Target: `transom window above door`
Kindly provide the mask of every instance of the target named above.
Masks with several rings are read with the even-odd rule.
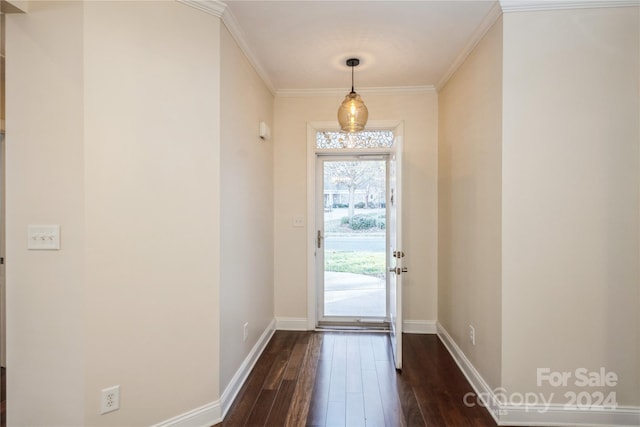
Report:
[[[394,142],[394,134],[392,130],[370,130],[353,133],[345,133],[337,131],[318,131],[316,134],[316,149],[320,150],[351,149],[381,149],[390,148]]]

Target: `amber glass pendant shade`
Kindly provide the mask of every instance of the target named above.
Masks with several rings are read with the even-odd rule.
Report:
[[[354,67],[360,64],[360,60],[356,58],[351,58],[346,61],[346,65],[351,67],[352,75],[352,83],[351,92],[345,96],[344,100],[340,106],[337,115],[339,124],[342,131],[350,133],[362,131],[364,128],[368,119],[368,110],[361,98],[354,90]]]
[[[368,120],[368,110],[358,93],[352,92],[347,94],[338,111],[337,115],[341,130],[345,132],[357,132],[363,130]]]

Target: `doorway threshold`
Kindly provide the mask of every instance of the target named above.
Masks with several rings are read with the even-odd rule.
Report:
[[[381,322],[358,321],[356,322],[342,322],[338,323],[330,322],[319,322],[315,329],[317,331],[339,331],[362,332],[375,332],[388,333],[390,329],[389,323],[387,321]]]

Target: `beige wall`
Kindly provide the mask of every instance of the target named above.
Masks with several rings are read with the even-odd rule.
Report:
[[[221,27],[221,102],[222,106],[221,123],[221,235],[220,341],[222,350],[220,356],[221,391],[225,388],[242,362],[274,317],[273,282],[273,140],[262,141],[258,136],[259,122],[263,121],[273,128],[273,96],[251,66],[225,27]],[[249,322],[249,333],[247,341],[243,341],[243,324]]]
[[[7,207],[7,330],[8,404],[7,425],[84,425],[85,315],[83,304],[85,289],[84,271],[85,265],[84,165],[83,54],[83,5],[73,2],[63,4],[50,2],[45,5],[34,2],[30,15],[6,15],[7,55],[13,59],[7,63],[6,195]],[[26,251],[26,224],[60,223],[62,233],[62,251]]]
[[[433,93],[384,95],[364,94],[363,98],[370,112],[369,120],[403,120],[405,148],[404,180],[405,202],[403,207],[405,264],[411,272],[403,277],[405,319],[416,320],[436,320],[437,313],[437,95]],[[292,221],[294,216],[306,217],[307,189],[306,151],[307,147],[307,122],[326,121],[335,121],[337,109],[343,96],[310,96],[306,97],[276,97],[274,155],[274,200],[275,206],[274,233],[275,251],[274,255],[275,317],[307,318],[307,236],[305,228],[293,228]]]
[[[214,401],[219,398],[219,232],[220,84],[219,19],[176,2],[34,2],[28,15],[8,17],[7,50],[13,58],[8,65],[7,174],[8,317],[9,425],[149,425]],[[25,251],[26,225],[32,223],[52,223],[62,225],[62,250],[54,252]],[[100,388],[116,384],[121,386],[121,411],[99,416]],[[167,384],[180,393],[168,393]]]
[[[560,390],[536,386],[536,369],[542,367],[571,372],[580,367],[594,370],[603,367],[618,374],[617,399],[620,405],[640,405],[638,330],[639,301],[638,240],[639,131],[638,78],[639,72],[639,14],[637,8],[602,9],[509,14],[504,16],[503,193],[503,365],[502,370],[503,386],[510,392],[534,391],[548,392]]]
[[[439,210],[438,259],[439,284],[438,293],[438,320],[456,342],[491,387],[500,386],[501,346],[501,218],[502,80],[502,21],[498,20],[439,94],[439,173],[438,206]],[[475,328],[476,342],[475,347],[469,339],[469,324]]]
[[[639,16],[637,8],[619,8],[506,14],[488,33],[439,95],[439,320],[491,387],[503,386],[508,394],[520,392],[556,393],[555,403],[564,404],[562,389],[536,385],[537,368],[574,372],[580,366],[593,371],[603,367],[618,374],[617,400],[620,405],[636,405],[640,402],[639,341],[640,284],[639,269],[639,99]],[[476,346],[469,345],[468,324],[476,326]]]

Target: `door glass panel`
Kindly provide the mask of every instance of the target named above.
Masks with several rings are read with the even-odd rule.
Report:
[[[321,131],[316,133],[316,150],[351,149],[387,149],[393,146],[394,140],[394,135],[392,130],[376,130],[370,131],[366,130],[361,132],[347,133],[336,131]]]
[[[386,257],[386,160],[325,160],[323,164],[324,246],[324,298],[323,317],[376,318],[387,318]]]

